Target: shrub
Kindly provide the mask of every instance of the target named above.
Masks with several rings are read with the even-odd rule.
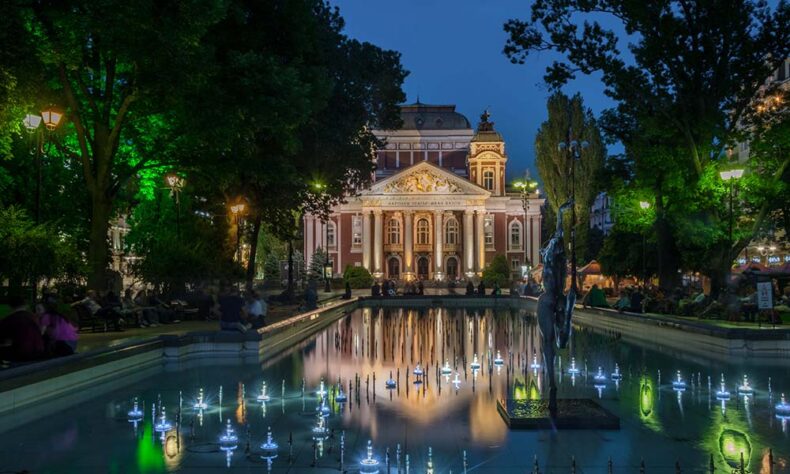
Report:
[[[483,281],[489,287],[496,283],[500,286],[500,288],[506,287],[510,278],[511,270],[506,258],[504,255],[497,255],[483,271]]]
[[[369,288],[373,283],[373,278],[368,270],[361,266],[356,266],[348,265],[344,271],[343,280],[349,283],[352,288],[356,289]]]

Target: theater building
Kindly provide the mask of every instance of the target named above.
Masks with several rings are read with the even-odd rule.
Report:
[[[366,267],[376,278],[440,280],[456,280],[479,275],[495,255],[505,255],[514,273],[520,273],[527,257],[532,264],[539,262],[542,199],[535,193],[527,200],[526,220],[521,197],[518,193],[509,193],[506,184],[506,167],[508,159],[503,138],[495,129],[486,112],[474,130],[466,117],[455,111],[455,105],[427,105],[418,102],[401,108],[403,126],[397,130],[374,132],[386,144],[377,153],[377,165],[373,185],[333,209],[327,222],[309,214],[304,217],[304,261],[310,262],[316,248],[328,249],[335,275],[341,274],[348,265]]]

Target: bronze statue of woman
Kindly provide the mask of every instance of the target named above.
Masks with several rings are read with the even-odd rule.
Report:
[[[574,203],[570,200],[562,205],[558,210],[556,231],[545,247],[541,251],[543,262],[543,281],[544,293],[538,298],[537,311],[539,327],[542,337],[543,365],[544,371],[549,387],[549,409],[552,415],[556,415],[557,404],[556,395],[556,379],[554,371],[555,347],[560,348],[566,347],[571,333],[571,318],[576,299],[575,290],[573,284],[567,295],[564,292],[567,270],[567,262],[563,230],[563,212]]]

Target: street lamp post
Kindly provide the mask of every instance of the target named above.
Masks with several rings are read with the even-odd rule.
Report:
[[[23,120],[23,124],[25,128],[31,135],[35,134],[35,142],[34,147],[36,174],[36,185],[34,209],[35,222],[40,223],[42,174],[42,161],[43,147],[45,138],[41,126],[42,121],[45,129],[49,132],[53,131],[58,125],[62,117],[62,114],[51,109],[43,110],[41,115],[27,114]]]
[[[733,213],[734,191],[734,182],[743,176],[744,170],[742,169],[732,169],[720,171],[720,175],[721,179],[729,184],[729,211],[728,234],[728,246],[725,258],[729,260],[729,255],[732,250],[733,242],[734,212]],[[728,263],[727,277],[725,281],[725,285],[728,283],[731,264]]]
[[[577,269],[576,252],[576,220],[575,181],[575,164],[581,157],[581,151],[585,150],[589,147],[589,143],[585,141],[570,140],[558,143],[558,150],[567,154],[567,159],[571,162],[569,168],[569,176],[571,187],[571,194],[570,198],[572,203],[571,208],[571,260],[572,290],[576,293],[578,288],[576,278]],[[570,130],[568,135],[570,138]]]
[[[642,232],[642,278],[644,284],[647,280],[646,265],[646,232]],[[645,211],[650,208],[650,203],[645,201],[640,201],[639,205],[641,209]]]
[[[180,198],[179,200],[180,193],[186,184],[186,180],[174,172],[171,172],[166,174],[164,178],[166,186],[170,189],[171,195],[175,199],[176,209],[176,215],[177,237],[180,242]]]
[[[527,270],[527,277],[530,263],[528,254],[527,243],[531,241],[527,232],[529,228],[528,225],[528,215],[530,195],[533,192],[537,190],[538,182],[529,180],[529,175],[525,172],[525,178],[526,179],[514,182],[514,187],[519,190],[523,211],[524,233],[523,238],[524,242],[524,246],[523,250],[524,254],[524,266]],[[523,270],[522,273],[526,273]]]
[[[231,206],[231,211],[234,216],[236,225],[236,247],[237,259],[240,264],[242,260],[240,241],[240,229],[241,217],[246,207],[244,203],[240,202],[239,203]]]

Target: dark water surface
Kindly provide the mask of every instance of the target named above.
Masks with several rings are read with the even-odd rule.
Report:
[[[265,366],[226,360],[164,367],[159,374],[11,430],[0,429],[0,473],[27,470],[34,473],[137,472],[339,472],[340,438],[344,431],[344,470],[359,472],[369,439],[381,473],[386,472],[387,449],[392,473],[396,472],[400,445],[400,469],[405,472],[407,453],[411,473],[429,472],[429,460],[434,473],[464,472],[464,451],[469,473],[529,472],[536,456],[542,472],[570,472],[571,457],[575,456],[578,472],[606,472],[610,457],[615,472],[637,472],[643,458],[648,472],[674,472],[678,460],[684,472],[703,472],[712,454],[717,471],[731,471],[739,462],[742,451],[748,472],[768,472],[769,447],[773,449],[774,472],[790,472],[790,420],[778,418],[774,409],[783,391],[790,393],[790,367],[763,368],[741,362],[730,364],[674,353],[670,355],[576,327],[571,348],[561,351],[558,366],[560,398],[593,398],[622,419],[620,431],[510,431],[496,411],[497,398],[539,398],[543,384],[541,371],[532,371],[533,354],[540,354],[539,332],[534,319],[524,312],[507,310],[415,309],[359,309]],[[329,389],[328,438],[316,442],[311,429],[317,424],[318,387],[322,378]],[[160,400],[174,428],[162,435],[153,429],[151,406]],[[229,420],[239,439],[236,450],[222,451],[217,441]],[[268,426],[280,447],[270,466],[261,456]],[[135,425],[126,416],[136,396],[145,417]],[[722,373],[732,398],[724,404],[715,399]],[[753,397],[736,394],[745,374],[755,389]],[[210,407],[201,412],[192,407],[200,387]],[[342,404],[334,401],[338,378],[350,400]],[[415,384],[414,367],[418,362],[427,371],[422,384]],[[674,391],[672,383],[679,371],[686,384],[685,392]],[[264,404],[256,399],[265,380],[271,400]],[[446,360],[454,371],[449,378],[436,373]],[[400,382],[395,391],[384,388],[390,373]],[[568,373],[571,357],[581,373],[573,378]],[[616,363],[623,377],[618,383],[610,378]],[[476,353],[482,369],[468,369]],[[594,377],[600,367],[607,380],[598,382]],[[452,381],[457,371],[461,384],[456,388]],[[504,364],[493,364],[498,351]],[[293,441],[289,460],[289,437]]]

